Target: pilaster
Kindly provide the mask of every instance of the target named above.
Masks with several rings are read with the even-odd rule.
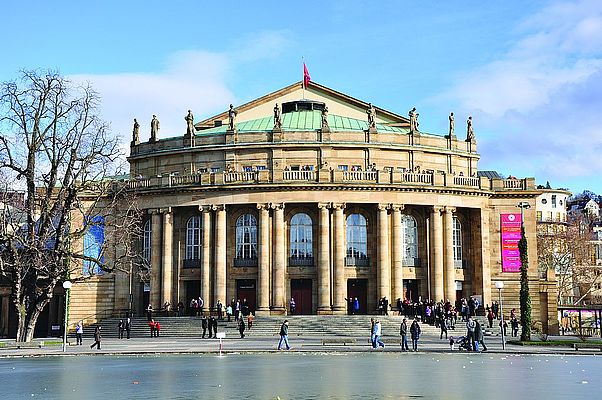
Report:
[[[403,260],[405,251],[404,246],[404,236],[403,227],[401,219],[401,212],[404,208],[404,206],[399,204],[393,204],[390,206],[392,213],[392,276],[393,292],[391,302],[394,305],[397,298],[404,299],[403,284]]]
[[[445,296],[445,300],[449,300],[453,305],[455,301],[456,286],[455,288],[455,268],[453,248],[453,214],[456,210],[452,207],[445,207],[444,212],[445,237],[444,244],[444,279],[445,285],[444,290]]]
[[[377,211],[378,218],[377,235],[378,261],[377,269],[378,298],[386,297],[390,302],[391,273],[389,247],[388,239],[390,234],[389,229],[387,209],[389,208],[389,204],[377,204]]]
[[[332,207],[334,211],[334,233],[335,237],[334,256],[333,287],[333,302],[332,309],[334,314],[345,314],[346,309],[345,296],[346,285],[345,278],[345,252],[346,242],[344,213],[345,203],[333,203]]]
[[[431,267],[430,275],[433,300],[438,302],[444,298],[443,245],[442,219],[441,212],[444,208],[440,206],[433,206],[431,212],[431,241],[432,245],[431,250]]]
[[[201,297],[204,301],[202,312],[211,310],[212,299],[210,293],[211,275],[211,206],[201,206],[199,208],[202,213],[202,252],[201,275]]]
[[[257,208],[259,211],[259,248],[258,281],[257,285],[258,289],[257,298],[257,315],[269,315],[269,299],[270,277],[269,254],[269,244],[270,240],[269,223],[269,204],[257,204]]]
[[[318,305],[317,310],[318,314],[331,314],[330,287],[331,289],[330,270],[330,222],[329,203],[318,203],[319,213],[319,236],[318,267]]]
[[[226,250],[227,245],[226,236],[226,232],[227,218],[225,205],[215,205],[211,208],[216,211],[215,258],[215,274],[214,297],[214,302],[221,300],[223,304],[226,304],[227,299],[226,294]]]
[[[274,228],[273,269],[272,292],[273,296],[271,309],[273,313],[280,314],[285,312],[285,303],[286,305],[284,286],[286,259],[285,258],[285,245],[286,239],[284,223],[284,203],[271,205],[274,210]]]

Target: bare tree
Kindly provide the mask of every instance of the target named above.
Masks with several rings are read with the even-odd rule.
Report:
[[[585,216],[579,216],[566,223],[538,223],[537,239],[538,243],[538,263],[540,272],[555,271],[558,284],[559,302],[568,302],[576,305],[582,302],[596,287],[598,283],[602,282],[601,267],[596,265],[593,255],[592,242],[594,238],[589,222]]]
[[[21,222],[9,218],[12,229],[4,229],[0,236],[0,274],[8,278],[12,284],[12,302],[17,311],[17,341],[31,341],[39,315],[51,300],[57,284],[67,279],[74,281],[83,280],[101,271],[112,271],[137,255],[129,243],[139,234],[137,228],[140,218],[136,203],[127,190],[126,183],[111,179],[123,158],[118,139],[110,133],[108,124],[98,118],[99,96],[89,85],[77,86],[55,72],[22,71],[18,80],[2,83],[0,97],[0,175],[6,179],[4,191],[22,189],[25,195],[24,204],[19,212],[23,217]],[[108,253],[120,245],[123,249],[117,257],[108,257]]]

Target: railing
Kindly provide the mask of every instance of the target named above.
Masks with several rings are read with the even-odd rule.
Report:
[[[464,260],[454,260],[454,267],[458,269],[461,269],[466,268],[466,261]]]
[[[479,178],[477,177],[455,176],[453,177],[454,185],[459,186],[478,187],[479,185]]]
[[[507,179],[503,180],[504,189],[525,189],[525,182],[523,179],[519,179],[509,178],[511,179]]]
[[[314,266],[314,257],[298,257],[292,256],[290,257],[289,258],[289,265],[292,266]]]
[[[347,256],[345,259],[345,264],[346,266],[365,267],[369,267],[370,265],[370,261],[369,257],[357,257]]]
[[[234,261],[234,266],[237,267],[256,267],[258,264],[256,256],[255,258],[235,258]]]
[[[243,182],[256,182],[258,177],[258,171],[251,171],[249,172],[224,172],[224,183]]]
[[[199,184],[200,182],[200,175],[196,174],[197,175],[186,175],[178,176],[180,175],[170,176],[170,186],[179,185],[184,185]]]
[[[376,171],[343,171],[343,181],[377,181],[378,172]]]
[[[433,175],[430,173],[419,173],[405,172],[401,172],[401,182],[407,183],[411,183],[432,184],[433,182]]]
[[[183,268],[187,269],[194,268],[200,268],[201,260],[199,259],[187,259],[183,260]]]
[[[296,181],[315,181],[316,179],[316,172],[311,170],[301,171],[285,171],[287,170],[283,171],[283,179],[285,180]]]
[[[138,179],[136,180],[132,180],[127,183],[128,189],[138,189],[147,188],[151,186],[151,180],[149,179]]]
[[[403,258],[402,261],[402,266],[411,267],[419,267],[421,266],[421,262],[420,258]]]

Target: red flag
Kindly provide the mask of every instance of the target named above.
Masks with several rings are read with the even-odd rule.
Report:
[[[304,75],[303,80],[304,88],[308,88],[308,84],[311,80],[311,78],[306,66],[305,62],[304,61],[303,66],[304,72],[303,70]]]

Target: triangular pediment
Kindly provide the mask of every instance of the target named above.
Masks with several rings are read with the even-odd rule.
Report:
[[[311,81],[304,91],[300,81],[241,105],[234,105],[237,112],[236,122],[240,123],[273,115],[273,109],[277,102],[281,107],[283,103],[306,99],[325,103],[331,114],[360,120],[367,119],[366,111],[370,104]],[[409,119],[374,105],[376,112],[376,122],[382,124],[398,127],[409,127]],[[227,125],[228,121],[228,110],[194,124],[199,129],[208,129],[220,124]]]

